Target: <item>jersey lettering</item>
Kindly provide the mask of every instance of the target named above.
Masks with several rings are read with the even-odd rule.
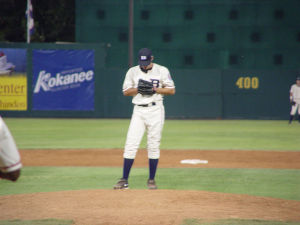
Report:
[[[155,79],[151,79],[151,81],[153,85],[153,87],[158,88],[159,86],[159,80]]]

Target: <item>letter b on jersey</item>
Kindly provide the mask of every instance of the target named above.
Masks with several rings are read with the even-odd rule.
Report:
[[[155,79],[151,79],[151,81],[153,85],[153,87],[154,87],[158,88],[159,86],[159,80]]]

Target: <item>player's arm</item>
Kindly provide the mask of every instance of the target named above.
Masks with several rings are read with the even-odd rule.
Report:
[[[293,94],[294,93],[290,92],[290,102],[293,107],[295,104],[296,104],[293,99]]]
[[[123,95],[126,96],[134,96],[138,94],[138,90],[135,86],[133,76],[134,75],[132,71],[132,69],[129,69],[126,74],[123,84]]]
[[[16,182],[20,175],[20,169],[17,170],[12,172],[5,173],[0,171],[0,178],[10,180]]]
[[[154,86],[154,91],[159,94],[166,95],[174,95],[175,93],[175,87],[173,88],[155,88]]]
[[[290,97],[290,102],[293,102],[293,95],[294,89],[294,85],[292,85],[290,89],[290,94],[289,99]]]
[[[128,89],[123,91],[123,95],[126,96],[134,96],[138,94],[138,89],[136,88],[130,88]]]
[[[164,67],[163,71],[162,84],[162,88],[154,87],[154,89],[156,92],[156,93],[164,95],[174,95],[176,91],[175,90],[175,86],[169,71],[166,67]]]
[[[290,102],[293,107],[296,103],[294,100],[293,95],[294,89],[294,85],[293,85],[290,90]]]

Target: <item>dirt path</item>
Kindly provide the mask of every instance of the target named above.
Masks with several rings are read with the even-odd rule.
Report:
[[[210,220],[231,218],[288,221],[300,221],[300,201],[295,201],[245,195],[219,193],[200,191],[156,190],[152,191],[146,190],[81,190],[79,191],[67,191],[47,193],[40,193],[0,196],[0,220],[20,219],[29,220],[51,218],[74,220],[76,225],[180,225],[184,219],[189,219],[193,218]],[[214,168],[265,168],[300,169],[300,152],[275,152],[253,151],[216,151],[176,150],[172,151],[164,150],[161,154],[159,167],[171,168],[177,167]],[[118,149],[107,150],[103,149],[91,150],[86,149],[82,150],[20,150],[24,166],[107,166],[122,167],[122,150]],[[144,167],[148,166],[146,151],[141,149],[135,161],[134,167]],[[207,160],[208,164],[188,165],[179,163],[184,159],[196,159]]]
[[[295,169],[300,169],[300,152],[282,152],[260,151],[219,151],[181,150],[162,150],[159,165],[162,168],[189,167],[218,168],[278,168],[282,169],[286,168]],[[21,150],[22,161],[25,166],[109,166],[118,167],[122,166],[123,161],[122,156],[122,150],[118,149],[99,149],[95,150],[85,149],[83,150]],[[134,167],[146,167],[148,164],[146,150],[140,150],[134,163]],[[207,160],[208,164],[199,164],[195,165],[187,164],[181,164],[180,161],[186,159],[196,159]]]

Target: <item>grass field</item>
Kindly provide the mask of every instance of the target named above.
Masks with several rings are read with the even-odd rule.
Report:
[[[161,147],[168,150],[177,149],[224,150],[300,151],[300,124],[295,122],[290,125],[285,121],[235,120],[166,120]],[[229,193],[244,194],[277,198],[300,201],[300,171],[291,169],[226,169],[160,168],[156,178],[160,189],[191,190],[200,190]],[[8,118],[4,120],[9,127],[20,149],[103,148],[123,148],[125,141],[129,120],[125,119],[31,119]],[[120,175],[122,168],[90,167],[25,167],[22,171],[22,175],[16,184],[8,181],[0,181],[0,195],[7,195],[25,193],[45,192],[65,190],[110,189]],[[184,221],[182,225],[291,225],[300,224],[300,222],[290,222],[247,220],[240,220],[200,221],[192,218]],[[145,177],[148,172],[147,168],[134,168],[131,175],[132,179],[131,185],[136,189],[145,189]],[[59,224],[68,225],[73,222],[56,220],[51,221],[43,220],[41,221],[0,221],[0,225],[25,225],[29,224],[38,225]],[[144,138],[141,147],[146,148],[146,142]]]
[[[278,198],[293,200],[300,200],[300,171],[296,170],[248,169],[215,169],[183,168],[160,168],[156,179],[160,189],[187,190],[200,190],[229,193],[245,194]],[[1,181],[0,191],[0,195],[28,193],[72,190],[93,189],[112,189],[112,186],[120,175],[120,168],[108,168],[102,167],[98,168],[82,167],[24,167],[22,176],[17,183],[12,183],[8,181]],[[145,189],[145,180],[149,170],[145,168],[134,168],[131,173],[130,186],[135,189]]]
[[[162,149],[181,149],[222,150],[267,150],[290,151],[300,151],[300,141],[299,137],[300,129],[300,125],[297,121],[290,125],[285,121],[238,120],[167,120],[165,124],[161,146]],[[120,120],[106,119],[5,119],[13,134],[20,149],[71,148],[123,148],[129,123],[127,119]],[[140,147],[146,147],[145,138]]]

